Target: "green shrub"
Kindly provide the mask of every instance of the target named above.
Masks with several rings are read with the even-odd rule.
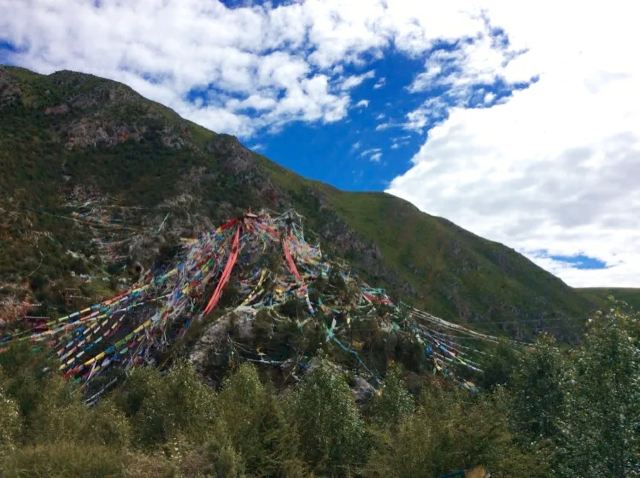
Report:
[[[19,412],[17,404],[11,399],[6,396],[2,387],[3,381],[2,375],[0,372],[0,459],[7,453],[14,449],[16,440],[18,438],[21,427]]]
[[[44,396],[48,393],[47,382],[53,374],[51,370],[55,370],[57,366],[43,346],[35,350],[31,344],[24,342],[12,343],[9,349],[0,354],[0,370],[5,371],[4,388],[6,396],[14,400],[28,428],[31,422],[31,416],[35,412]]]
[[[364,424],[343,374],[335,370],[326,361],[322,363],[305,377],[293,394],[291,406],[293,419],[300,437],[301,452],[307,463],[320,475],[346,476],[353,473],[363,461],[366,452],[363,440],[364,436]]]
[[[120,477],[125,476],[125,460],[119,451],[105,446],[87,445],[82,446],[76,443],[60,441],[55,443],[23,447],[8,455],[2,464],[3,478],[59,478],[78,477],[89,478]]]
[[[529,442],[553,438],[559,431],[559,420],[562,415],[564,407],[564,387],[567,371],[567,365],[563,355],[552,337],[548,336],[541,336],[532,348],[521,355],[516,364],[516,369],[512,376],[510,389],[513,395],[511,411],[515,427],[523,437],[525,442]]]
[[[401,369],[396,365],[392,365],[389,369],[385,378],[383,385],[378,392],[373,397],[369,409],[369,415],[374,423],[383,426],[394,426],[398,424],[400,420],[412,413],[414,406],[414,400],[410,393],[407,391],[406,384],[403,378]]]
[[[445,391],[427,387],[421,399],[421,404],[414,414],[405,417],[395,430],[388,432],[372,453],[366,471],[366,476],[421,477],[440,476],[455,470],[472,468],[482,464],[496,477],[546,476],[543,469],[529,456],[521,452],[515,444],[509,429],[504,408],[500,405],[502,401],[486,397],[470,397],[460,390]]]
[[[194,441],[204,442],[211,431],[215,420],[214,413],[215,393],[203,382],[190,365],[181,363],[172,368],[164,377],[156,369],[144,368],[134,370],[118,399],[118,404],[127,416],[131,418],[137,443],[147,447],[156,446],[166,442],[173,437],[183,435]]]
[[[244,459],[247,471],[253,476],[277,476],[286,474],[286,470],[298,469],[302,472],[304,468],[297,457],[298,448],[297,440],[291,426],[288,422],[278,397],[272,389],[262,384],[255,368],[249,364],[242,364],[237,371],[226,380],[217,402],[217,412],[224,423],[224,427],[234,447]]]
[[[131,425],[123,412],[118,409],[113,401],[109,399],[105,399],[92,409],[88,426],[87,434],[90,438],[91,442],[100,445],[108,446],[115,449],[121,449],[126,447],[130,444],[132,433]]]
[[[565,413],[561,422],[560,435],[556,440],[556,455],[558,476],[609,476],[616,477],[637,476],[640,467],[640,314],[627,311],[617,303],[605,313],[598,314],[590,321],[589,328],[582,345],[572,358],[573,372],[570,380],[565,386]]]

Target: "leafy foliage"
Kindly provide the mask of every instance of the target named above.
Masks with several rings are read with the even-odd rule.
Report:
[[[185,435],[195,440],[205,440],[214,421],[214,392],[202,382],[193,369],[184,363],[180,363],[173,368],[163,377],[157,369],[149,368],[136,369],[130,376],[128,385],[119,399],[122,409],[131,419],[136,435],[136,440],[142,447],[153,447]]]
[[[637,476],[640,471],[640,341],[638,314],[629,314],[619,307],[615,307],[604,313],[597,314],[592,320],[583,345],[573,358],[572,380],[568,384],[566,392],[566,414],[563,418],[559,450],[560,471],[566,476],[610,476],[614,477]]]
[[[340,475],[348,475],[354,473],[364,456],[363,441],[364,425],[344,376],[326,362],[321,362],[319,366],[307,375],[292,398],[292,409],[293,419],[300,437],[302,453],[306,461],[311,464],[312,468],[321,474]]]
[[[2,378],[0,375],[0,458],[14,449],[16,437],[19,435],[21,425],[18,408],[15,401],[7,397],[2,387]]]
[[[378,393],[373,396],[369,412],[372,422],[377,423],[384,427],[395,426],[403,419],[411,414],[414,409],[414,399],[408,391],[399,366],[393,365],[388,371],[383,384]]]
[[[565,359],[552,337],[542,335],[529,353],[523,354],[512,379],[513,403],[513,414],[516,425],[523,435],[532,440],[546,439],[556,435],[558,431],[558,420],[563,410],[565,397],[564,388],[567,372]]]
[[[230,442],[243,458],[247,471],[253,476],[300,476],[306,473],[304,463],[297,458],[299,449],[299,440],[291,424],[288,420],[282,403],[277,400],[274,390],[262,383],[254,367],[243,363],[236,372],[226,380],[218,397],[216,408],[218,415],[222,420]]]
[[[310,370],[296,386],[279,392],[254,366],[244,363],[225,379],[218,391],[208,387],[186,362],[178,362],[166,372],[147,367],[134,370],[125,382],[93,407],[86,407],[76,386],[41,367],[49,362],[45,353],[17,343],[0,356],[0,466],[5,476],[149,476],[219,477],[272,476],[359,476],[438,477],[457,470],[486,469],[495,477],[596,476],[634,477],[640,465],[640,351],[640,319],[637,313],[616,305],[593,318],[581,346],[569,349],[546,337],[514,356],[512,368],[507,366],[509,354],[503,350],[497,358],[492,389],[474,393],[437,381],[424,380],[407,391],[405,371],[392,364],[377,391],[360,409],[356,404],[346,374],[325,358],[313,359]]]
[[[484,464],[496,476],[544,476],[536,462],[520,450],[515,444],[506,419],[505,411],[496,396],[472,397],[461,391],[449,391],[427,388],[421,397],[421,403],[414,414],[401,421],[396,431],[386,436],[386,442],[374,450],[368,466],[368,475],[373,476],[395,476],[400,477],[439,476],[457,469],[468,469]]]

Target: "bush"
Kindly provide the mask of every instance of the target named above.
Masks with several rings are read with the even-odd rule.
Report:
[[[53,376],[41,384],[47,392],[38,402],[30,418],[30,442],[37,444],[47,444],[61,442],[71,443],[75,441],[80,443],[84,441],[91,441],[88,431],[91,419],[91,411],[82,401],[81,391],[71,383],[58,376]]]
[[[583,344],[574,355],[572,380],[566,385],[565,410],[556,455],[559,476],[637,476],[640,469],[640,346],[640,314],[633,314],[617,304],[607,312],[596,315],[591,321]]]
[[[346,476],[352,474],[362,464],[366,451],[363,441],[364,435],[364,425],[348,385],[343,374],[334,370],[326,361],[305,377],[293,395],[291,404],[293,417],[301,442],[301,452],[307,463],[319,474]]]
[[[373,452],[366,469],[367,476],[424,477],[438,476],[460,469],[469,469],[482,464],[496,477],[546,476],[544,471],[531,456],[522,453],[515,444],[509,429],[504,408],[500,405],[501,401],[493,398],[472,397],[459,390],[445,391],[427,387],[421,399],[421,404],[415,413],[401,420],[396,430],[388,432]]]
[[[519,356],[511,343],[503,339],[483,360],[482,367],[483,373],[480,375],[478,385],[487,390],[494,390],[498,387],[509,384],[514,373],[519,360]]]
[[[5,394],[15,402],[27,429],[31,427],[32,417],[43,398],[48,392],[48,382],[54,374],[50,370],[58,368],[44,348],[34,350],[33,346],[25,342],[12,343],[8,350],[0,354],[0,371],[5,371],[4,388]]]
[[[145,447],[152,447],[165,443],[174,437],[182,435],[196,442],[204,442],[211,431],[215,420],[214,413],[215,393],[203,382],[190,365],[181,363],[172,368],[164,377],[157,370],[148,367],[134,370],[118,399],[119,406],[132,421],[137,443]]]
[[[0,459],[7,453],[14,449],[15,443],[20,431],[21,425],[19,413],[17,404],[5,395],[2,385],[3,381],[2,374],[0,374]]]
[[[6,478],[20,477],[37,478],[59,478],[78,477],[89,478],[120,477],[125,476],[125,465],[124,460],[120,452],[109,447],[90,445],[82,446],[76,443],[61,442],[50,444],[45,444],[23,447],[6,457],[2,465],[3,472],[2,476]]]
[[[384,427],[397,425],[402,419],[412,413],[414,406],[414,402],[413,398],[407,390],[405,382],[402,376],[401,370],[397,365],[393,365],[389,368],[382,387],[373,397],[369,410],[369,414],[373,422]]]
[[[552,438],[558,433],[559,421],[563,410],[565,397],[563,386],[566,381],[567,367],[564,357],[551,336],[541,336],[532,348],[521,355],[516,365],[516,369],[511,379],[511,388],[513,395],[511,410],[515,428],[521,433],[525,442],[529,442]]]
[[[297,458],[298,447],[296,437],[287,419],[275,392],[261,383],[255,368],[249,364],[243,364],[231,377],[226,380],[217,402],[218,413],[224,422],[224,426],[234,447],[244,459],[247,471],[253,476],[278,476],[287,474],[286,470],[296,469],[303,472],[303,466]]]
[[[131,426],[123,412],[118,409],[113,401],[109,399],[105,399],[92,409],[87,432],[87,436],[91,438],[91,442],[100,445],[108,446],[114,449],[123,449],[130,444],[132,433]]]

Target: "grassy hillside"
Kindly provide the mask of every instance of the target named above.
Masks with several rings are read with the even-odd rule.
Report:
[[[295,209],[305,215],[308,225],[329,253],[349,261],[370,283],[387,287],[393,294],[453,321],[474,322],[489,330],[503,330],[517,336],[549,329],[566,337],[575,336],[585,315],[601,300],[597,294],[580,294],[511,249],[473,235],[446,220],[424,214],[405,201],[382,193],[348,193],[301,177],[244,148],[235,138],[211,132],[183,119],[165,107],[145,99],[123,84],[79,73],[59,72],[45,77],[19,68],[0,67],[0,211],[0,281],[4,297],[34,295],[64,309],[63,291],[73,285],[87,300],[121,287],[161,257],[175,253],[177,241],[249,208]]]
[[[404,279],[416,289],[418,302],[438,314],[484,325],[486,329],[503,330],[515,335],[523,322],[528,323],[528,328],[549,329],[564,328],[563,316],[578,317],[590,304],[560,280],[539,268],[520,254],[498,243],[486,240],[460,228],[445,219],[426,215],[407,202],[389,195],[372,193],[354,194],[341,193],[332,197],[332,201],[338,211],[364,235],[380,244],[384,258],[398,270]]]
[[[640,310],[640,288],[581,288],[576,290],[590,301],[605,304],[611,297],[616,300],[623,301],[627,303],[636,310]]]

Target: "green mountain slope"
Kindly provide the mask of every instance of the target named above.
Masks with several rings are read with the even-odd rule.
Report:
[[[590,301],[605,304],[611,296],[616,300],[623,301],[627,303],[636,310],[640,310],[640,288],[581,288],[576,290]]]
[[[581,294],[507,247],[475,236],[446,220],[424,214],[405,201],[383,193],[348,193],[301,177],[244,148],[234,137],[213,133],[144,98],[122,84],[88,75],[65,71],[43,76],[18,68],[0,66],[0,285],[5,306],[23,298],[45,302],[58,311],[112,292],[173,253],[180,237],[189,237],[248,208],[295,209],[305,215],[308,228],[315,232],[325,251],[350,262],[370,283],[386,287],[392,294],[453,321],[470,322],[488,330],[523,336],[548,329],[568,338],[576,334],[586,313],[601,301],[598,296]]]

